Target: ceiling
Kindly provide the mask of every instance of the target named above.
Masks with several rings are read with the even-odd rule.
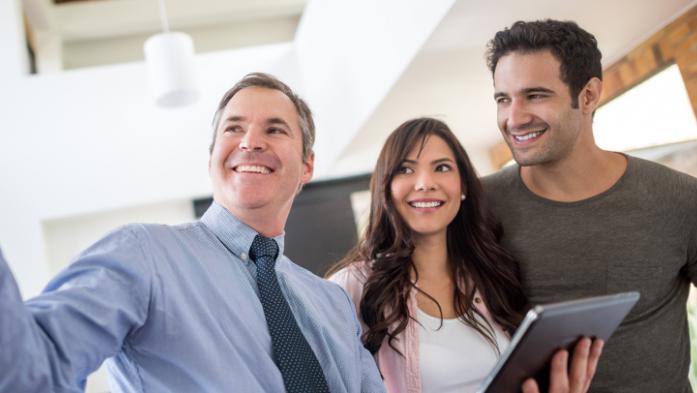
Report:
[[[338,159],[348,161],[344,169],[340,163],[332,170],[337,174],[369,170],[377,149],[390,130],[404,118],[446,113],[445,117],[469,149],[485,152],[499,142],[494,122],[493,107],[490,103],[490,83],[484,63],[485,44],[497,30],[519,20],[551,18],[574,20],[597,37],[605,66],[610,65],[669,22],[696,4],[697,0],[618,0],[558,1],[554,0],[506,1],[479,1],[457,0],[374,112],[343,150]],[[203,53],[293,41],[308,0],[101,0],[72,0],[58,4],[51,0],[23,0],[30,45],[34,48],[38,73],[45,73],[110,64],[143,61],[143,41],[162,30],[159,3],[164,4],[171,29],[187,32],[193,37],[197,53]],[[414,90],[431,99],[417,105],[414,100],[404,101]],[[375,10],[369,1],[351,1],[351,7],[363,7],[368,13]],[[344,0],[322,0],[337,8],[347,6]],[[356,155],[362,156],[366,168],[356,168]],[[360,40],[360,26],[356,26],[356,40]],[[459,91],[446,85],[459,85]]]
[[[164,4],[171,30],[184,31],[193,36],[197,53],[292,41],[307,0],[24,0],[23,5],[30,44],[39,59],[50,58],[43,72],[143,60],[142,44],[150,35],[163,31],[159,3]],[[650,35],[673,15],[682,11],[695,2],[683,0],[645,1],[622,0],[604,1],[471,1],[459,0],[423,49],[427,51],[461,48],[482,47],[496,30],[519,19],[551,17],[582,21],[582,25],[598,37],[606,65],[618,59],[634,45]],[[632,17],[626,17],[630,9]]]
[[[163,28],[158,0],[23,0],[29,43],[36,55],[40,73],[85,67],[143,60],[143,43],[151,35],[161,32]],[[307,0],[163,0],[170,30],[186,32],[193,37],[197,53],[201,53],[282,42],[292,41]]]

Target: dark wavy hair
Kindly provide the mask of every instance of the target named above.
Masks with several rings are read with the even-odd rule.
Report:
[[[502,232],[500,226],[486,207],[481,184],[465,150],[445,123],[431,118],[418,118],[403,123],[389,136],[380,153],[370,186],[372,200],[368,225],[364,235],[356,246],[340,261],[329,270],[327,276],[360,261],[368,261],[369,269],[359,307],[362,319],[367,327],[362,337],[365,347],[373,354],[377,352],[386,336],[390,347],[399,352],[393,343],[397,336],[406,328],[409,318],[414,318],[408,311],[407,303],[410,291],[416,290],[435,300],[415,286],[411,277],[412,270],[418,274],[411,258],[414,248],[411,229],[395,209],[391,193],[391,182],[411,150],[417,145],[422,149],[428,137],[441,137],[453,151],[461,178],[462,188],[467,197],[447,229],[447,251],[450,271],[455,280],[454,307],[462,322],[475,329],[497,348],[492,328],[488,323],[482,324],[474,315],[479,313],[472,304],[476,288],[480,291],[495,322],[511,333],[520,322],[523,309],[527,303],[521,288],[519,265],[499,243]]]
[[[596,77],[602,80],[601,54],[594,36],[571,21],[558,21],[549,19],[538,21],[517,21],[510,27],[496,33],[495,37],[488,43],[487,58],[487,64],[493,75],[500,58],[512,52],[528,53],[549,50],[560,63],[561,80],[569,87],[573,108],[578,108],[578,95],[591,78]]]

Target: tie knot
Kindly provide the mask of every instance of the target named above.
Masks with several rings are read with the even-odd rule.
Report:
[[[249,252],[250,257],[253,261],[257,262],[259,258],[270,257],[273,261],[277,257],[279,249],[278,245],[274,239],[268,238],[257,234],[254,239]]]

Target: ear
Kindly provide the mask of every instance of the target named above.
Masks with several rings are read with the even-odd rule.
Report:
[[[315,155],[312,150],[308,155],[307,159],[304,160],[303,165],[303,173],[301,179],[301,184],[306,184],[312,179],[314,168],[314,161]]]
[[[592,114],[597,108],[600,102],[602,91],[602,81],[596,77],[592,77],[584,87],[579,94],[579,107],[584,114]]]

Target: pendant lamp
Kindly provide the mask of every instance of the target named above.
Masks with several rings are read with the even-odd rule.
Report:
[[[188,34],[177,32],[170,32],[164,0],[159,0],[160,14],[163,32],[149,37],[144,44],[145,59],[147,67],[150,92],[156,104],[162,107],[179,107],[188,105],[196,101],[198,97],[193,40]]]

